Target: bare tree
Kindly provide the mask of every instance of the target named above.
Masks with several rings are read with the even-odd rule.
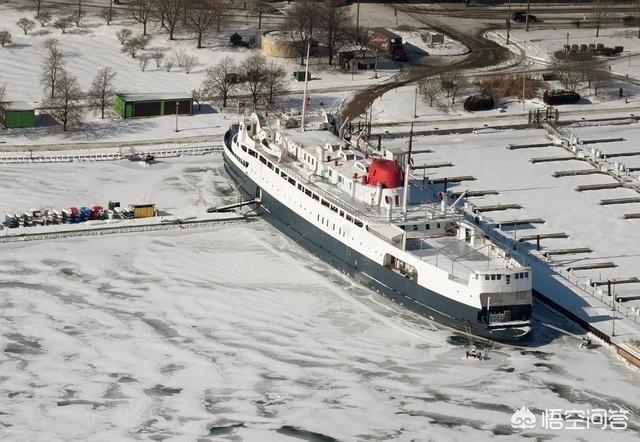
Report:
[[[240,69],[242,80],[244,81],[244,85],[251,97],[251,100],[255,109],[259,100],[265,89],[265,82],[267,74],[266,61],[265,56],[258,52],[254,52],[240,64]]]
[[[53,26],[54,28],[58,29],[64,34],[65,34],[67,29],[73,24],[74,20],[75,20],[73,16],[63,16],[65,17],[60,17],[54,21]]]
[[[265,1],[261,0],[252,0],[249,5],[253,11],[257,14],[258,18],[258,29],[261,29],[262,19],[264,13],[271,10],[271,6]]]
[[[42,43],[42,47],[46,49],[51,53],[53,51],[58,50],[59,52],[59,40],[55,38],[48,38]]]
[[[204,100],[204,95],[202,90],[200,89],[192,89],[191,94],[193,100],[197,103],[198,107],[197,111],[199,112],[201,109],[201,105]]]
[[[189,55],[186,55],[183,59],[183,68],[185,73],[189,74],[197,63],[197,58],[193,56]]]
[[[11,43],[11,34],[10,32],[6,30],[2,30],[1,32],[0,30],[0,46],[3,47],[6,45]]]
[[[132,37],[132,32],[130,29],[124,28],[118,31],[115,34],[121,45],[124,45],[127,40]]]
[[[183,68],[185,64],[185,59],[188,55],[186,51],[183,49],[176,49],[174,52],[174,59],[178,67]]]
[[[152,58],[155,60],[156,64],[156,68],[159,68],[164,57],[164,53],[159,49],[154,49],[152,53]]]
[[[221,25],[227,21],[229,17],[229,10],[232,5],[230,1],[224,0],[211,0],[211,7],[213,15],[214,22],[216,26],[216,31],[220,33]]]
[[[40,24],[43,27],[47,26],[48,24],[51,20],[51,15],[47,10],[43,10],[35,16],[36,19]]]
[[[212,99],[217,96],[222,102],[223,107],[227,107],[227,101],[231,92],[239,85],[237,79],[239,72],[239,67],[231,57],[228,56],[223,58],[215,65],[207,69],[205,82],[203,82],[202,89],[204,96],[208,99]]]
[[[151,0],[132,0],[129,4],[129,10],[133,19],[139,23],[143,25],[143,35],[147,35],[147,24],[150,20],[152,11],[155,3]]]
[[[59,43],[57,39],[51,38],[44,41],[42,46],[49,51],[43,65],[41,76],[41,83],[46,93],[48,90],[50,93],[50,98],[54,98],[56,86],[64,67],[64,62],[63,55],[59,47]]]
[[[0,103],[3,103],[5,99],[6,91],[6,83],[4,82],[0,82]]]
[[[442,82],[438,78],[434,77],[428,77],[423,79],[418,82],[419,90],[423,97],[429,104],[431,107],[437,101],[443,90],[442,87]]]
[[[116,14],[115,11],[108,9],[103,9],[100,13],[99,15],[105,22],[108,26],[112,22]]]
[[[174,40],[174,33],[181,19],[184,15],[184,10],[187,5],[187,0],[157,0],[158,4],[158,13],[161,25],[169,34],[169,39]]]
[[[340,7],[335,0],[328,0],[322,2],[318,12],[319,20],[318,26],[321,38],[328,51],[328,64],[332,65],[335,50],[343,43],[349,39],[349,29],[352,22],[352,18],[347,7]]]
[[[197,48],[202,48],[202,36],[210,30],[216,22],[216,14],[213,9],[212,4],[206,1],[198,1],[198,2],[187,8],[186,13],[185,25],[190,29],[197,34]]]
[[[27,33],[35,28],[35,22],[29,18],[23,17],[18,20],[17,25],[19,27],[23,30],[24,34],[27,35]]]
[[[591,14],[590,14],[592,18],[596,21],[596,38],[599,37],[599,33],[601,24],[601,19],[604,17],[605,13],[603,9],[603,4],[607,0],[593,0],[593,10]]]
[[[460,70],[454,69],[439,74],[438,78],[441,84],[442,89],[446,92],[446,96],[451,99],[451,105],[454,106],[455,105],[455,101],[461,91],[466,85],[466,81]]]
[[[101,110],[101,118],[104,119],[105,108],[110,104],[114,94],[113,85],[113,80],[116,75],[112,68],[107,66],[99,70],[92,82],[88,94],[89,101],[92,106]]]
[[[82,19],[86,16],[86,12],[81,10],[78,10],[76,13],[71,15],[72,18],[77,27],[80,27]]]
[[[139,35],[139,36],[128,38],[122,46],[121,51],[129,53],[133,58],[136,58],[136,54],[141,50],[144,50],[150,41],[152,36],[146,35]]]
[[[275,96],[285,91],[286,85],[285,79],[286,77],[286,71],[281,65],[271,60],[266,70],[264,81],[265,95],[268,102],[273,103]]]
[[[34,1],[36,8],[36,16],[40,14],[41,10],[41,5],[42,7],[43,0],[34,0]]]
[[[609,67],[607,63],[603,60],[598,59],[593,57],[591,62],[588,66],[587,75],[587,79],[589,87],[594,91],[594,96],[597,97],[599,91],[602,87],[606,87],[610,82],[610,76]]]
[[[318,3],[307,0],[301,0],[295,2],[287,11],[285,21],[281,29],[284,34],[287,35],[297,49],[300,56],[300,64],[303,64],[308,44],[313,36],[314,27],[319,18],[317,14]]]
[[[168,57],[165,61],[165,68],[166,72],[170,72],[173,67],[175,63],[175,61],[173,57]]]
[[[551,66],[554,72],[558,73],[559,80],[564,87],[574,92],[578,87],[584,76],[580,61],[576,59],[575,55],[561,51],[558,51],[552,57],[551,62]]]
[[[68,128],[77,126],[81,124],[83,115],[83,109],[78,105],[82,94],[76,78],[62,69],[56,83],[56,87],[58,91],[57,95],[53,98],[45,99],[44,107],[49,109],[50,114],[63,125],[63,130],[67,131]]]
[[[149,56],[144,54],[139,57],[139,63],[141,71],[145,71],[149,61]]]

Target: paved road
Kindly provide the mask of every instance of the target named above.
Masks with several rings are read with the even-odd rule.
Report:
[[[456,18],[455,22],[441,17],[434,17],[421,7],[412,5],[401,5],[396,7],[400,12],[425,26],[445,34],[462,43],[469,49],[469,53],[463,56],[448,58],[446,63],[442,59],[430,58],[429,64],[415,64],[403,74],[386,83],[372,87],[357,93],[344,109],[342,114],[343,120],[348,119],[352,120],[363,113],[375,99],[387,92],[401,86],[412,83],[420,79],[435,75],[452,70],[464,70],[490,67],[499,65],[503,68],[509,67],[507,62],[512,60],[513,64],[517,63],[515,56],[507,49],[494,42],[484,38],[483,34],[494,26],[483,23],[475,20]],[[390,14],[392,10],[389,6],[380,5],[380,8],[389,7]]]

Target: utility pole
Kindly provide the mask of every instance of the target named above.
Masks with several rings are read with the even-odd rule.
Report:
[[[304,133],[305,129],[305,115],[306,111],[307,93],[308,78],[309,60],[311,40],[311,36],[308,36],[307,47],[306,61],[305,72],[305,79],[303,97],[302,111],[301,124],[301,129]]]
[[[614,337],[615,335],[615,316],[616,310],[615,306],[616,304],[615,295],[612,299],[612,313],[613,311],[612,320],[612,335],[610,336]],[[612,296],[611,281],[612,280],[608,280],[607,283],[608,292],[608,296],[610,297]]]
[[[414,106],[414,110],[413,117],[416,118],[417,118],[417,111],[418,93],[418,88],[416,85],[415,89]]]
[[[360,0],[357,1],[356,18],[356,30],[355,43],[358,44],[360,43],[359,24],[360,6]]]
[[[523,68],[522,87],[522,101],[523,111],[525,108],[525,92],[526,72],[526,57],[527,59],[526,52],[526,40],[525,40],[523,48],[524,52]]]
[[[509,0],[508,3],[508,7],[507,26],[507,35],[506,44],[509,44],[510,42],[510,31],[511,11],[511,0]]]
[[[176,111],[175,128],[175,132],[177,132],[179,131],[178,124],[179,104],[179,101],[176,101]]]
[[[374,78],[377,79],[378,77],[377,64],[378,66],[378,51],[379,50],[375,49],[375,53],[374,70]]]
[[[527,5],[525,21],[526,21],[526,32],[530,31],[529,30],[529,20],[530,4],[530,0],[527,0]]]
[[[371,135],[372,117],[373,102],[372,102],[369,109],[369,115],[368,128],[367,143],[370,139]]]

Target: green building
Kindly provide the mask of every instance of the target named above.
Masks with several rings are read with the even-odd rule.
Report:
[[[0,104],[0,122],[6,129],[21,128],[31,128],[35,127],[35,110],[33,106],[25,102],[6,102]]]
[[[131,118],[155,116],[170,115],[175,115],[176,111],[181,115],[191,115],[193,111],[193,97],[183,94],[162,93],[156,94],[145,93],[125,94],[121,93],[115,95],[114,102],[114,108],[117,114],[123,118]]]

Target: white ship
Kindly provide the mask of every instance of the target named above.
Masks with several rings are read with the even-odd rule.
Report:
[[[225,136],[224,160],[227,171],[244,193],[259,200],[260,209],[266,220],[307,249],[360,282],[423,316],[466,333],[498,341],[511,342],[523,338],[531,329],[532,303],[532,277],[530,268],[522,266],[505,251],[491,242],[473,222],[465,219],[454,203],[448,204],[446,194],[441,194],[442,202],[429,202],[430,190],[408,185],[409,169],[405,167],[408,153],[400,149],[360,147],[357,143],[341,139],[328,130],[330,119],[324,113],[316,130],[302,131],[293,117],[279,116],[268,120],[255,114],[232,127]]]

